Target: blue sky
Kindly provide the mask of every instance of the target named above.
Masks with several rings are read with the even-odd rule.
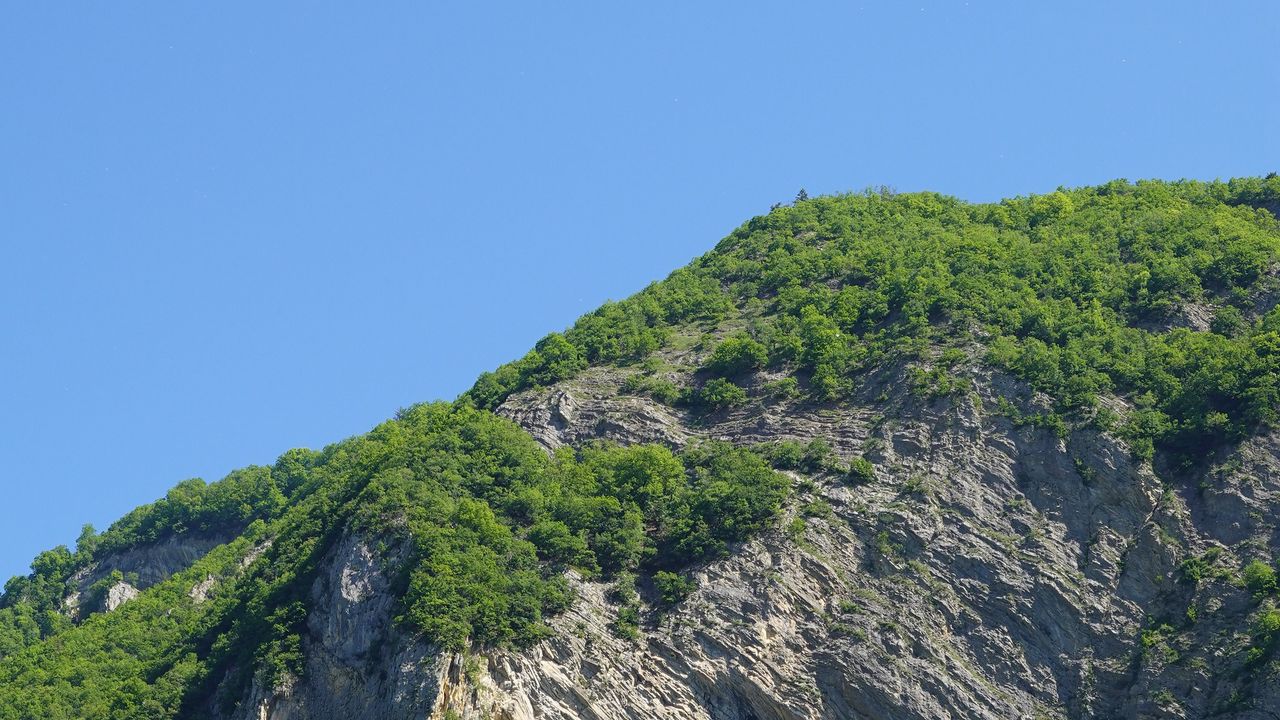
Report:
[[[901,190],[931,189],[979,202],[1126,177],[1223,178],[1280,170],[1279,4],[1272,2],[972,2],[943,3],[537,2],[7,3],[0,16],[0,577],[23,572],[35,552],[73,540],[85,521],[100,528],[188,476],[215,480],[234,467],[271,461],[290,446],[316,447],[364,431],[403,405],[459,394],[479,372],[520,355],[539,338],[610,298],[624,297],[708,249],[732,228],[805,187],[812,195],[886,184]]]

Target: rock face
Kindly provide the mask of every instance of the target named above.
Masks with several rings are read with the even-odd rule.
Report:
[[[110,612],[115,610],[126,602],[137,597],[140,591],[128,582],[121,581],[113,585],[108,589],[104,603],[106,611]]]
[[[393,623],[396,600],[385,569],[403,559],[404,543],[393,546],[382,558],[374,555],[368,538],[353,535],[344,538],[329,553],[313,586],[303,648],[306,659],[303,680],[289,679],[277,687],[255,685],[232,717],[245,720],[299,720],[317,718],[354,718],[417,719],[435,705],[447,683],[450,658],[440,656],[430,647],[402,631]]]
[[[93,586],[117,573],[129,581],[113,584],[105,598],[104,610],[114,610],[120,603],[112,604],[112,597],[132,598],[140,591],[164,581],[176,573],[189,567],[214,548],[235,538],[243,528],[231,528],[209,532],[192,532],[170,536],[156,542],[135,547],[109,556],[77,573],[72,579],[73,589],[64,600],[63,610],[74,619],[82,619],[82,600]],[[116,590],[122,584],[132,589],[132,595],[124,596],[128,592]]]
[[[1096,659],[1123,656],[1141,628],[1144,610],[1156,592],[1150,579],[1169,573],[1176,563],[1149,527],[1160,497],[1159,482],[1129,462],[1126,448],[1098,433],[1081,433],[1064,441],[1043,430],[1019,429],[982,411],[1006,379],[985,377],[976,398],[922,403],[886,376],[863,390],[868,395],[891,391],[887,401],[839,411],[785,404],[730,413],[696,429],[677,422],[649,438],[675,442],[700,435],[748,442],[823,437],[845,458],[863,454],[879,468],[875,482],[857,487],[818,478],[797,505],[816,507],[798,538],[778,531],[701,570],[696,593],[666,617],[653,617],[642,647],[634,648],[588,622],[587,639],[550,642],[537,663],[521,655],[504,655],[499,686],[527,696],[535,717],[799,718],[959,718],[1088,715],[1105,690],[1087,679],[1123,670]],[[564,632],[583,623],[582,613],[610,616],[598,601],[560,621]],[[592,417],[584,400],[577,400],[580,416]],[[536,404],[541,400],[525,395],[512,404]],[[576,441],[576,427],[556,429]]]
[[[992,718],[1275,718],[1280,685],[1247,680],[1240,659],[1252,602],[1246,589],[1224,582],[1209,591],[1180,580],[1179,562],[1217,547],[1225,567],[1276,552],[1280,491],[1280,436],[1258,436],[1210,463],[1213,482],[1184,487],[1165,484],[1109,432],[1084,427],[1060,438],[1048,429],[1017,425],[995,410],[1001,398],[1014,399],[1027,416],[1044,409],[1044,401],[1013,380],[972,365],[972,392],[933,400],[913,393],[900,366],[867,379],[851,403],[837,408],[763,397],[756,382],[751,405],[713,416],[696,417],[618,390],[626,372],[594,367],[570,382],[513,396],[501,409],[551,449],[596,438],[681,445],[707,437],[743,443],[822,437],[845,459],[863,455],[876,465],[874,481],[857,484],[829,474],[795,478],[796,496],[779,527],[694,571],[698,590],[669,611],[646,610],[638,642],[619,638],[609,630],[616,613],[605,585],[572,578],[580,600],[552,622],[557,636],[528,651],[489,651],[464,657],[441,654],[396,629],[387,572],[405,552],[401,543],[379,556],[372,538],[348,537],[332,551],[313,590],[304,676],[274,689],[256,688],[235,717],[277,720],[361,717],[526,720],[552,718],[724,720]],[[1242,687],[1254,700],[1239,702]]]

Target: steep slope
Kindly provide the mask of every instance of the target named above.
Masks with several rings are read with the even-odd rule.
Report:
[[[1272,717],[1280,699],[1277,504],[1280,500],[1280,280],[1280,226],[1274,217],[1280,178],[1218,183],[1117,183],[979,206],[932,194],[873,193],[807,200],[751,220],[694,263],[628,300],[607,305],[479,382],[455,404],[415,406],[372,432],[319,451],[289,451],[272,468],[249,468],[212,485],[188,483],[76,547],[45,552],[0,598],[0,717],[390,718],[671,718]]]

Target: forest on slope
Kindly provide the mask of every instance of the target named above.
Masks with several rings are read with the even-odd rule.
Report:
[[[369,433],[317,451],[289,450],[273,466],[242,469],[215,483],[187,481],[98,534],[86,530],[73,551],[63,546],[37,556],[30,575],[9,580],[0,601],[0,717],[191,717],[221,688],[299,672],[299,633],[307,614],[305,593],[323,553],[339,534],[353,527],[408,540],[412,557],[396,576],[402,624],[443,647],[526,647],[551,633],[545,621],[574,602],[564,569],[616,582],[622,609],[613,626],[622,637],[634,632],[640,587],[653,602],[675,604],[690,590],[689,567],[724,554],[774,521],[790,490],[782,471],[804,466],[837,473],[853,484],[872,471],[865,459],[834,460],[821,443],[747,446],[714,441],[683,449],[598,443],[547,454],[524,430],[490,412],[514,393],[574,377],[591,366],[619,365],[637,369],[625,389],[697,415],[715,413],[746,401],[745,380],[762,368],[781,375],[766,391],[779,398],[803,395],[818,406],[839,407],[859,376],[887,364],[921,359],[911,383],[925,397],[968,393],[967,380],[948,371],[977,345],[984,363],[1017,376],[1052,399],[1052,411],[1015,419],[1063,434],[1084,425],[1114,433],[1168,477],[1189,470],[1215,451],[1275,425],[1280,404],[1280,312],[1277,308],[1280,180],[1271,176],[1220,182],[1117,182],[990,204],[971,204],[937,194],[878,191],[801,200],[750,220],[693,263],[627,300],[607,304],[476,383],[455,402],[412,406]],[[88,568],[114,554],[177,536],[217,530],[238,537],[111,612],[102,612],[105,592],[126,577],[107,577],[82,593],[83,617],[68,615],[65,604]],[[1253,662],[1272,659],[1280,636],[1274,562],[1254,561],[1240,575],[1258,597]],[[707,359],[691,382],[672,382],[655,351],[702,334]],[[187,590],[210,576],[219,582],[199,599]],[[1190,563],[1185,572],[1194,579],[1209,570]]]

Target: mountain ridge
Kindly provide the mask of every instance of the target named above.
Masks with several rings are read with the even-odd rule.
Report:
[[[290,450],[271,468],[246,468],[211,486],[185,484],[76,547],[40,555],[30,576],[9,581],[0,610],[0,717],[56,717],[59,711],[113,717],[420,717],[1012,717],[1265,717],[1280,625],[1275,596],[1277,443],[1274,427],[1280,357],[1275,205],[1280,183],[1274,176],[1219,183],[1115,183],[978,206],[931,193],[873,193],[809,199],[750,220],[686,268],[543,339],[523,358],[482,376],[456,403],[413,406],[369,433],[319,451]],[[158,583],[143,582],[111,557],[191,533],[220,531],[239,537]],[[64,611],[69,579],[89,568],[97,580],[74,591],[90,601],[79,626]],[[126,631],[147,634],[161,646],[150,654],[117,639]],[[106,613],[95,604],[138,592]]]

